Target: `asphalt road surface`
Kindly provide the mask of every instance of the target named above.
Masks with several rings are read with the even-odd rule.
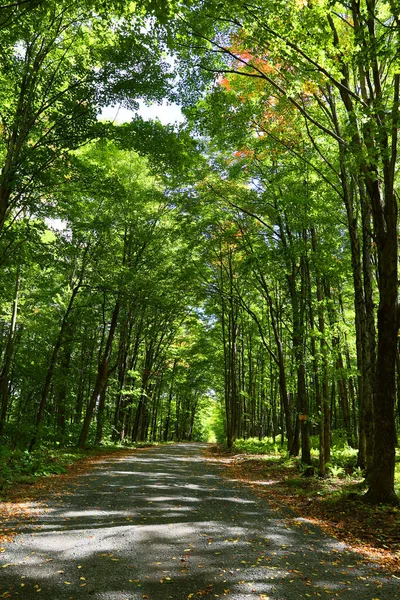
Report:
[[[311,598],[339,598],[345,600],[400,600],[400,579],[382,572],[377,566],[363,564],[359,556],[346,550],[345,545],[326,535],[302,518],[293,518],[288,511],[271,508],[266,500],[257,497],[249,487],[221,476],[221,467],[202,458],[202,444],[181,444],[151,448],[122,457],[110,457],[79,478],[73,488],[61,497],[54,495],[33,525],[26,526],[0,556],[0,598],[56,600],[141,600],[180,600],[204,598],[295,600]]]

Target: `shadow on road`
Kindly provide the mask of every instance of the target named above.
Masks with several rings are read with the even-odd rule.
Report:
[[[343,544],[323,534],[304,519],[286,520],[287,514],[272,508],[249,489],[222,477],[220,467],[202,459],[200,444],[182,444],[148,449],[122,458],[110,458],[79,479],[74,488],[54,497],[36,523],[25,528],[0,557],[0,598],[68,600],[91,598],[98,600],[184,600],[188,598],[208,598],[292,600],[329,597],[353,600],[395,600],[400,597],[399,580],[381,573],[377,567],[364,565],[360,557],[345,551]]]

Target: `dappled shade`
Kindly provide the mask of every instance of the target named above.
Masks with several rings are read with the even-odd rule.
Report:
[[[91,597],[100,600],[158,600],[195,598],[205,596],[237,600],[247,598],[269,598],[276,600],[296,600],[316,594],[351,599],[355,597],[392,600],[398,597],[398,581],[386,577],[375,567],[362,564],[358,556],[346,551],[344,545],[323,534],[304,518],[288,519],[293,516],[287,509],[271,508],[268,503],[234,480],[223,478],[221,467],[202,458],[200,444],[181,444],[138,451],[123,457],[106,459],[87,474],[76,479],[72,489],[64,489],[52,497],[37,523],[29,524],[1,556],[3,567],[0,594],[10,593],[10,598],[38,598],[62,600]]]

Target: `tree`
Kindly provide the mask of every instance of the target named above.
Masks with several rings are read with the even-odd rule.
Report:
[[[394,188],[397,147],[399,92],[399,78],[395,66],[395,48],[391,42],[392,29],[399,24],[398,9],[393,4],[355,3],[350,8],[339,5],[338,10],[327,4],[309,5],[289,4],[271,5],[268,1],[254,7],[241,2],[227,4],[207,2],[186,13],[185,27],[192,29],[193,41],[186,41],[193,51],[200,45],[201,67],[211,72],[260,81],[268,92],[286,101],[304,120],[308,134],[318,153],[320,136],[325,135],[336,143],[340,166],[339,171],[343,192],[347,192],[350,179],[349,168],[353,170],[360,197],[372,214],[374,240],[377,250],[379,305],[377,315],[377,357],[374,365],[374,351],[370,349],[365,368],[375,373],[374,400],[374,420],[375,428],[373,461],[369,475],[370,487],[367,497],[375,502],[397,502],[394,492],[395,425],[394,420],[395,378],[395,358],[397,343],[397,205]],[[349,201],[346,205],[350,232],[352,227]],[[217,19],[210,20],[211,9],[216,9]],[[372,379],[367,377],[362,384],[371,386]],[[365,230],[368,226],[367,219],[363,224]],[[324,57],[316,61],[315,56]]]

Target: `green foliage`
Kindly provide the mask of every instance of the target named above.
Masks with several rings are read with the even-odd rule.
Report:
[[[331,451],[331,464],[337,467],[346,467],[351,469],[356,467],[357,460],[358,450],[351,447],[346,444],[340,447],[336,445],[332,446]]]
[[[397,48],[392,39],[392,5],[385,0],[376,9],[373,28],[358,5],[358,25],[344,4],[334,11],[326,0],[314,4],[261,1],[252,7],[236,0],[140,1],[30,2],[2,8],[0,74],[0,269],[0,353],[2,360],[3,442],[18,449],[3,459],[4,482],[15,472],[27,478],[59,468],[46,451],[23,455],[36,430],[43,446],[75,444],[85,423],[85,442],[111,444],[116,440],[173,440],[235,441],[234,452],[278,455],[285,454],[271,438],[280,439],[303,412],[315,433],[324,403],[334,408],[330,473],[335,477],[355,468],[358,452],[346,444],[356,436],[362,411],[355,395],[363,388],[361,362],[374,351],[361,353],[358,315],[366,316],[372,332],[380,281],[367,266],[374,263],[380,273],[379,232],[397,230],[375,221],[374,209],[394,197],[392,193],[376,202],[368,196],[378,180],[394,188],[395,159]],[[188,122],[179,128],[135,117],[122,126],[97,121],[99,108],[111,104],[137,110],[139,101],[180,101]],[[312,457],[316,461],[319,441],[314,437]],[[375,98],[370,82],[383,90]]]
[[[215,441],[220,444],[224,444],[226,441],[226,420],[224,412],[224,408],[219,401],[215,409],[214,416],[212,424],[212,430],[211,437],[210,441]]]
[[[82,453],[77,452],[70,450],[66,451],[45,449],[39,449],[31,453],[26,450],[17,450],[13,451],[4,446],[0,446],[0,490],[21,483],[28,483],[33,482],[36,477],[56,474],[65,473],[68,465],[82,457]]]
[[[215,402],[215,400],[207,398],[197,413],[193,440],[211,443],[222,442],[224,439],[224,427],[219,403]]]
[[[284,449],[280,448],[278,444],[271,438],[264,437],[261,440],[257,438],[239,439],[235,440],[233,447],[233,451],[240,453],[251,454],[265,454],[277,456],[278,455],[282,456],[287,454]]]
[[[330,475],[335,478],[339,478],[344,476],[345,475],[345,471],[343,467],[337,465],[333,465],[327,464],[327,468]]]
[[[30,453],[26,450],[12,450],[3,445],[0,446],[0,492],[5,493],[8,488],[20,484],[28,484],[33,483],[37,477],[43,477],[58,474],[66,473],[68,467],[78,461],[88,457],[105,451],[110,453],[121,450],[121,445],[110,442],[101,447],[103,448],[95,447],[88,451],[84,451],[73,448],[39,448]],[[139,448],[154,445],[148,442],[129,444],[129,448]]]
[[[332,430],[331,461],[326,465],[329,467],[346,469],[353,471],[356,467],[358,455],[358,449],[350,446],[348,444],[345,430]],[[318,446],[319,442],[317,436],[311,436],[312,450],[313,457],[317,457],[318,453]]]
[[[400,495],[400,462],[397,456],[397,459],[395,471],[395,488],[396,494]]]
[[[359,479],[363,477],[362,471],[356,468],[358,450],[348,446],[342,431],[333,432],[333,434],[336,444],[331,447],[331,461],[326,465],[329,473],[334,477],[340,477],[345,476],[346,472]],[[288,457],[286,450],[281,448],[272,438],[263,437],[260,441],[258,438],[236,439],[233,445],[233,452],[258,455],[263,454],[271,456],[281,456],[287,458],[285,465],[292,466],[297,465],[301,470],[305,470],[307,466],[302,464],[297,457]],[[314,458],[314,464],[316,465],[318,442],[318,438],[312,436],[313,448],[312,455]]]

